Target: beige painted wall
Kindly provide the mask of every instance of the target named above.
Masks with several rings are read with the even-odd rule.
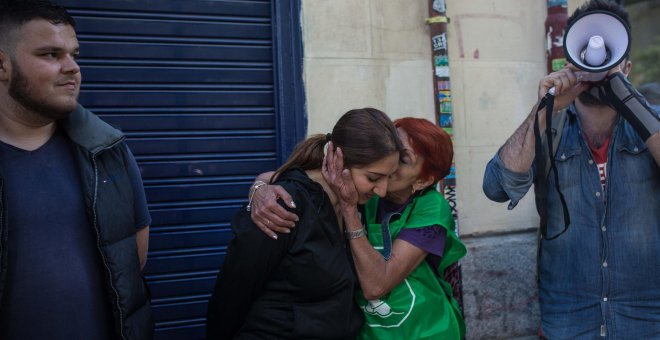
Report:
[[[470,1],[448,0],[447,5],[448,15],[451,19],[448,35],[453,92],[455,153],[460,234],[469,234],[529,228],[537,224],[537,216],[533,206],[533,195],[527,195],[513,212],[508,211],[505,203],[496,203],[487,199],[482,192],[482,180],[486,164],[498,149],[525,118],[536,99],[537,82],[545,73],[545,43],[544,22],[547,10],[544,1],[509,0],[474,0]]]
[[[304,77],[309,119],[308,133],[328,133],[340,115],[352,108],[373,107],[386,111],[390,117],[415,116],[434,120],[431,53],[429,31],[424,21],[427,17],[426,0],[302,0],[302,9],[304,53]]]
[[[446,0],[449,19],[448,35],[454,116],[455,153],[460,231],[462,235],[529,229],[539,224],[531,192],[511,213],[505,205],[489,201],[481,192],[482,176],[487,162],[524,119],[535,102],[538,81],[545,73],[545,44],[544,21],[547,13],[545,0]],[[435,121],[433,97],[433,81],[429,29],[423,21],[428,17],[426,0],[303,0],[304,75],[310,133],[328,132],[341,114],[352,108],[369,106],[382,109],[393,118],[412,115]],[[584,1],[572,0],[569,4],[569,13]]]

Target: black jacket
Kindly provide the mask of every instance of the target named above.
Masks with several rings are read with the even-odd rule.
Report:
[[[250,219],[250,213],[243,208],[235,215],[232,224],[235,238],[231,241],[209,305],[207,328],[207,339],[229,339],[234,338],[271,339],[278,338],[301,339],[345,339],[354,338],[363,323],[363,314],[354,301],[354,293],[358,285],[345,239],[340,232],[332,204],[321,186],[310,179],[302,169],[295,168],[280,175],[276,183],[282,185],[292,196],[297,208],[293,211],[301,218],[290,235],[280,234],[277,240],[271,239],[257,228]]]
[[[60,123],[74,144],[74,155],[80,169],[82,184],[88,219],[98,238],[97,248],[104,267],[107,294],[112,307],[117,337],[123,339],[151,339],[153,335],[153,326],[148,289],[142,277],[137,251],[135,217],[133,201],[133,190],[129,177],[126,163],[129,156],[122,132],[113,128],[79,105],[69,118]],[[0,302],[2,296],[7,270],[7,231],[12,226],[7,225],[4,191],[0,203]],[[0,192],[3,187],[3,179],[0,173]],[[111,177],[113,181],[102,181]]]

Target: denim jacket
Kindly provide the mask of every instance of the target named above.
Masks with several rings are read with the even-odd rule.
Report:
[[[559,175],[560,189],[564,194],[570,215],[571,224],[566,232],[554,240],[541,240],[539,246],[539,293],[543,334],[550,339],[588,339],[597,338],[620,339],[660,339],[660,170],[647,147],[632,127],[620,115],[615,127],[608,152],[606,189],[602,189],[596,163],[580,129],[580,123],[574,106],[570,106],[555,159]],[[527,173],[516,173],[506,170],[497,153],[487,166],[482,189],[490,199],[500,202],[510,201],[509,209],[513,209],[530,188],[537,170],[534,165]],[[564,227],[561,203],[551,174],[547,182],[548,235],[557,235]]]

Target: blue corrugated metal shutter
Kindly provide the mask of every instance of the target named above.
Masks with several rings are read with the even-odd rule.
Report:
[[[134,1],[106,0],[59,0],[76,17],[83,76],[81,103],[112,124],[122,128],[141,168],[153,221],[151,232],[149,260],[145,273],[152,291],[157,339],[186,339],[203,337],[207,301],[231,234],[227,225],[234,212],[245,202],[247,190],[255,174],[276,168],[297,140],[304,136],[304,121],[300,77],[299,1],[210,1],[188,0]]]

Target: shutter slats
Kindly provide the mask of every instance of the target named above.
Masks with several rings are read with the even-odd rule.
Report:
[[[160,1],[88,0],[58,0],[76,19],[81,51],[80,63],[83,77],[80,102],[108,122],[123,129],[140,168],[153,220],[150,232],[150,252],[145,275],[152,291],[154,316],[156,321],[156,339],[203,338],[207,301],[228,243],[232,236],[228,226],[232,216],[246,201],[247,190],[255,174],[276,169],[278,140],[275,110],[271,1],[165,0]]]

